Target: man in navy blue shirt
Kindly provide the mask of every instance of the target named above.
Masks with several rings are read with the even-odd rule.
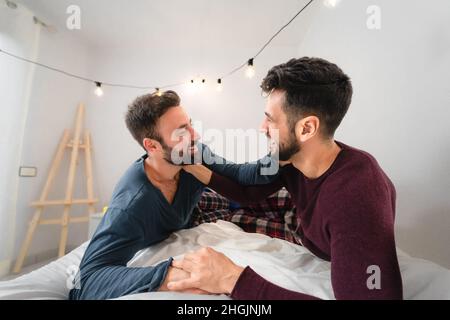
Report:
[[[132,294],[159,290],[164,291],[168,282],[189,278],[189,273],[171,266],[172,258],[153,267],[131,268],[127,267],[127,263],[140,250],[164,240],[173,232],[190,227],[191,215],[200,198],[205,186],[190,174],[183,170],[181,164],[185,163],[186,157],[201,154],[203,163],[220,174],[234,179],[242,184],[266,184],[275,177],[260,175],[260,168],[272,164],[267,157],[256,163],[242,166],[231,163],[214,155],[206,146],[198,145],[204,150],[197,150],[196,142],[199,137],[192,127],[190,119],[180,104],[180,99],[174,91],[167,91],[161,95],[151,94],[139,97],[129,106],[126,118],[127,127],[135,139],[146,150],[146,155],[132,164],[116,186],[107,212],[96,231],[82,259],[75,288],[70,291],[69,298],[74,300],[85,299],[110,299]],[[200,292],[194,289],[189,292]]]

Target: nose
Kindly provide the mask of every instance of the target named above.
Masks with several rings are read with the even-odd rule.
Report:
[[[268,123],[266,119],[264,119],[261,124],[260,127],[260,131],[264,133],[267,133],[268,131]]]
[[[190,131],[191,139],[192,141],[196,141],[200,140],[200,136],[193,127],[190,127]]]

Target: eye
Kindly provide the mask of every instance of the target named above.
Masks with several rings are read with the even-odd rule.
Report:
[[[174,133],[176,137],[180,137],[185,135],[187,131],[185,128],[181,128],[177,129]]]

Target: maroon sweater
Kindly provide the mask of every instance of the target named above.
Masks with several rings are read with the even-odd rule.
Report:
[[[278,178],[270,184],[261,186],[241,186],[225,177],[213,173],[209,187],[229,198],[242,204],[248,204],[263,200],[283,187],[289,191],[296,207],[296,213],[300,223],[298,232],[303,245],[318,257],[331,262],[331,281],[336,299],[402,299],[402,282],[397,258],[394,234],[395,201],[396,197],[394,185],[380,167],[374,157],[363,151],[336,142],[342,149],[331,167],[318,179],[308,179],[301,172],[291,165],[283,167]],[[247,267],[239,278],[231,295],[235,299],[263,300],[288,299],[318,299],[312,296],[287,290],[269,282]],[[371,276],[375,273],[368,267],[376,265],[380,268],[380,289],[367,285],[373,283]]]

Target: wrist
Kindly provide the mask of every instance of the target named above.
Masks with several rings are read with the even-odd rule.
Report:
[[[168,287],[167,286],[168,283],[173,271],[173,267],[170,266],[168,269],[167,273],[160,287],[157,291],[161,292],[164,291],[169,291]]]
[[[224,283],[223,291],[225,294],[230,295],[234,288],[240,276],[244,270],[244,268],[238,266],[234,266],[230,273],[224,278],[223,285]]]

